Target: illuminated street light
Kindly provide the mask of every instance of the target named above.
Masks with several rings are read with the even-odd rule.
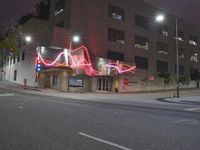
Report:
[[[38,38],[33,37],[29,35],[24,37],[25,41],[29,43],[33,41],[34,43],[35,41],[38,48]]]
[[[72,49],[73,42],[76,43],[78,43],[80,40],[80,36],[76,35],[75,35],[70,39],[69,48],[69,53],[71,53]],[[67,89],[68,87],[68,93],[70,91],[69,88],[69,77],[68,79],[68,85]],[[66,58],[66,60],[69,60],[69,58]],[[69,65],[69,64],[68,63],[68,65]]]
[[[41,64],[40,60],[37,60],[36,67],[35,83],[35,87],[36,89],[38,87],[38,83],[39,73],[41,70],[41,66],[40,62]],[[24,37],[25,41],[29,43],[33,41],[34,43],[35,41],[37,46],[36,47],[37,50],[38,46],[38,39],[34,37],[32,37],[29,35],[28,35]]]
[[[72,44],[74,43],[78,43],[80,40],[80,36],[76,35],[74,35],[71,40],[70,43],[70,47],[69,49],[71,52],[72,48]]]
[[[77,42],[76,43],[80,41],[80,37],[77,35],[73,36],[73,40],[72,38],[73,42]]]
[[[181,97],[179,95],[180,86],[179,88],[180,84],[179,86],[179,50],[178,43],[179,45],[178,40],[178,18],[175,16],[171,15],[166,17],[173,17],[171,18],[175,19],[175,28],[176,32],[175,30],[176,36],[175,34],[176,46],[176,75],[177,89],[177,96],[176,94],[177,98]],[[159,16],[155,16],[157,17],[155,18],[157,22],[163,22],[165,20],[166,16],[162,15],[157,15]]]
[[[25,39],[26,42],[31,42],[32,40],[31,36],[26,36]]]
[[[163,22],[165,18],[165,16],[161,14],[157,16],[156,19],[157,22]]]

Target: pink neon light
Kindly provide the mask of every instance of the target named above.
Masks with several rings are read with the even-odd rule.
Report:
[[[56,63],[59,59],[64,53],[65,52],[61,52],[52,63],[46,63],[40,54],[38,52],[38,58],[41,59],[42,63],[47,66],[52,66],[56,64]]]
[[[127,72],[131,72],[135,70],[136,68],[136,66],[131,67],[127,69],[126,70],[123,66],[123,70],[122,68],[121,70],[119,66],[116,66],[112,64],[107,64],[104,66],[111,68],[115,68],[118,72],[120,74]]]
[[[52,66],[66,66],[70,67],[76,72],[78,72],[78,68],[79,70],[80,68],[84,70],[85,74],[91,76],[102,75],[104,74],[100,71],[95,70],[92,66],[91,59],[89,55],[89,51],[88,51],[87,47],[83,46],[80,47],[73,50],[71,51],[74,52],[75,52],[82,49],[84,50],[84,58],[81,58],[81,56],[78,56],[70,54],[63,52],[62,52],[57,56],[55,60],[51,62],[43,59],[40,53],[38,53],[38,55],[37,60],[41,60],[41,62],[45,65],[49,67]],[[105,67],[114,69],[113,70],[113,71],[117,71],[119,74],[126,73],[126,72],[135,73],[136,66],[130,66],[125,64],[113,63],[111,64],[106,64]],[[61,64],[57,61],[62,57],[63,54],[66,57],[64,58],[69,58],[71,63],[70,64],[66,63]]]

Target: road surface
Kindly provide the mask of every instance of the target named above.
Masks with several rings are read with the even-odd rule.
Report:
[[[70,98],[60,98],[36,95],[27,94],[0,89],[0,150],[200,150],[200,105],[196,104],[192,105],[161,102],[149,104],[150,103],[141,103],[139,102],[130,104],[128,103],[115,103],[116,96],[111,103],[105,103],[104,97],[102,95],[102,102],[100,101],[74,100]]]

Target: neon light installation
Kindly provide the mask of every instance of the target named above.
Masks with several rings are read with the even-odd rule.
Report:
[[[74,49],[69,52],[68,50],[66,53],[66,48],[63,52],[59,53],[55,60],[51,61],[47,60],[44,59],[40,53],[39,51],[38,54],[37,60],[41,60],[41,64],[42,64],[48,67],[54,66],[55,67],[61,67],[59,66],[65,67],[69,67],[73,69],[76,73],[80,73],[80,70],[83,70],[86,75],[90,76],[94,76],[105,75],[102,71],[95,70],[92,65],[91,60],[88,49],[85,46],[81,46],[80,48]],[[111,72],[115,72],[118,74],[127,73],[127,72],[131,73],[135,73],[136,66],[131,66],[127,64],[123,64],[115,62],[116,63],[109,63],[104,66],[102,66],[111,70]],[[63,63],[59,63],[59,59],[63,56],[65,57],[65,62]]]

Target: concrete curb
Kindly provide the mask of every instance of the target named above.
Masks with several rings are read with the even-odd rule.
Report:
[[[156,99],[156,100],[164,102],[173,103],[183,104],[200,105],[200,96],[195,98],[198,98],[194,100],[195,99],[191,99],[188,97],[181,97],[183,98],[179,97],[181,98],[166,97]]]

